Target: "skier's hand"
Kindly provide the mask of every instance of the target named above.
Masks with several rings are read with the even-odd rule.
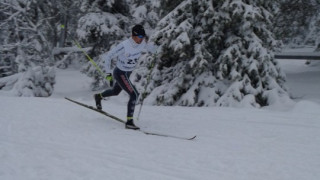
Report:
[[[113,86],[113,77],[111,73],[107,73],[106,77],[105,77],[107,81],[108,81],[110,86]]]

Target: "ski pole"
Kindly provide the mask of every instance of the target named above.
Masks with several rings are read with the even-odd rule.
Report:
[[[147,87],[149,84],[151,78],[151,74],[155,65],[155,62],[157,58],[157,53],[155,53],[153,59],[153,60],[150,65],[149,68],[149,72],[147,76],[147,82],[144,87],[144,92],[142,94],[142,98],[140,107],[138,112],[137,119],[138,121],[141,113],[141,112],[144,100],[146,96]]]
[[[106,76],[103,72],[95,62],[94,60],[93,62],[93,60],[83,49],[79,43],[75,40],[74,41],[76,45],[84,54],[95,67],[104,78]]]
[[[84,54],[95,67],[103,78],[106,78],[109,83],[109,86],[113,86],[113,81],[111,77],[111,80],[107,79],[107,75],[103,72],[95,62],[83,49],[79,43],[75,40],[74,41],[77,46]]]
[[[79,42],[74,39],[72,35],[71,37],[72,39],[76,45],[83,53],[87,58],[88,60],[89,58],[89,61],[93,64],[100,74],[101,75],[104,77],[106,77],[106,76],[103,72],[95,62],[84,50],[79,43]],[[61,28],[64,29],[64,25],[60,25]]]

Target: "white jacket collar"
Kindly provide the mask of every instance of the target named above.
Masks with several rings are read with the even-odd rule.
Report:
[[[132,38],[131,36],[129,39],[129,41],[133,48],[135,48],[139,46],[139,44],[135,42]]]

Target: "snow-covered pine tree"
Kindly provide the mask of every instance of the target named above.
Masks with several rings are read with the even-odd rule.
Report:
[[[317,13],[310,23],[309,28],[309,32],[305,40],[305,43],[303,44],[308,44],[314,46],[315,48],[314,52],[320,52],[320,10],[317,10],[319,11]],[[311,66],[313,66],[320,63],[319,61],[315,61],[309,60],[305,63]],[[320,3],[318,3],[317,6],[319,7],[318,9],[320,9],[320,5]]]
[[[209,1],[204,0],[198,1],[193,1],[189,0],[183,2],[170,13],[161,20],[158,25],[159,29],[152,38],[154,40],[160,39],[161,45],[159,55],[157,59],[157,65],[153,70],[152,75],[152,79],[147,88],[147,93],[151,93],[145,101],[154,104],[172,105],[176,104],[190,106],[214,105],[219,95],[213,85],[216,81],[211,69],[215,60],[213,56],[217,56],[213,47],[216,42],[215,39],[219,33],[213,33],[212,27],[215,22],[213,20],[215,10]],[[136,81],[140,81],[143,87],[147,83],[146,78],[148,70],[144,71],[139,71],[136,76]],[[153,57],[147,58],[148,63],[143,64],[147,64],[153,61]]]
[[[318,52],[320,47],[318,47],[320,44],[320,1],[316,1],[314,0],[311,2],[312,8],[314,11],[311,18],[310,19],[308,27],[308,33],[307,33],[305,38],[303,44],[308,45],[315,46]]]
[[[14,70],[18,68],[13,67],[17,64],[15,63],[14,62],[14,54],[11,53],[4,50],[3,49],[0,53],[0,78],[3,77],[9,76],[14,74],[15,73]]]
[[[241,103],[249,104],[253,106],[263,106],[273,104],[284,98],[288,99],[288,95],[284,88],[285,76],[278,63],[274,58],[273,52],[278,48],[279,42],[274,39],[274,35],[271,31],[272,27],[272,15],[267,9],[271,8],[266,6],[265,1],[241,0],[227,0],[222,5],[220,9],[221,19],[224,22],[222,26],[224,33],[222,37],[223,45],[224,49],[217,61],[217,65],[216,74],[218,78],[225,80],[225,84],[230,83],[229,87],[218,101],[218,105],[227,106],[233,106],[234,104]]]
[[[149,95],[147,99],[148,103],[165,105],[208,106],[212,105],[229,106],[235,106],[243,103],[257,107],[275,103],[276,99],[280,97],[288,98],[288,95],[284,89],[283,84],[285,77],[273,56],[273,50],[277,47],[278,43],[274,38],[271,30],[271,21],[272,15],[265,6],[270,5],[264,1],[242,0],[215,0],[203,0],[197,1],[185,0],[170,13],[159,22],[159,30],[155,35],[154,39],[162,38],[162,42],[159,60],[157,66],[152,74],[153,78],[149,85],[148,90]],[[142,79],[140,82],[145,83]]]
[[[47,67],[39,66],[35,66],[31,68],[28,68],[26,72],[22,75],[20,77],[17,82],[17,83],[14,84],[13,89],[14,93],[18,96],[26,96],[47,97],[51,95],[53,91],[53,86],[55,83],[55,72],[53,67],[51,67],[45,66]]]
[[[180,4],[185,0],[174,0],[176,1],[168,0],[163,0],[159,2],[162,4],[160,4],[161,8],[159,10],[159,16],[162,17],[163,17],[169,13],[173,10]]]
[[[2,9],[0,12],[0,64],[0,77],[4,77],[17,73],[17,67],[15,62],[16,50],[16,46],[13,46],[14,42],[14,38],[15,38],[12,32],[16,31],[12,28],[14,21],[7,21],[10,16],[13,10],[8,8],[9,4],[8,3],[10,2],[6,1],[2,1],[4,2],[0,2],[0,9]]]
[[[315,17],[314,24],[313,22],[311,28],[312,30],[312,34],[315,36],[313,36],[315,40],[316,50],[314,51],[319,52],[320,52],[320,10],[317,14],[316,19]],[[320,9],[320,4],[319,7]]]
[[[156,25],[159,20],[159,15],[161,10],[160,5],[161,1],[162,3],[164,1],[143,0],[128,0],[128,4],[130,8],[130,14],[131,20],[130,25],[131,27],[137,24],[139,24],[143,25],[148,34]]]
[[[74,41],[76,38],[76,31],[78,26],[78,22],[79,18],[83,16],[86,13],[84,9],[81,8],[84,1],[80,0],[60,0],[56,1],[50,0],[47,6],[45,6],[46,10],[52,18],[49,18],[50,25],[48,25],[48,29],[47,31],[51,38],[55,48],[53,51],[53,55],[55,59],[55,63],[56,67],[63,69],[68,68],[72,64],[77,65],[81,65],[88,61],[83,57],[82,52],[79,52]]]
[[[306,41],[306,38],[309,39],[308,36],[310,25],[315,17],[318,13],[319,8],[319,4],[320,4],[318,0],[280,0],[278,10],[274,19],[274,28],[277,38],[283,40],[284,44],[292,46],[305,45]]]
[[[7,12],[3,10],[4,11],[0,11],[0,23],[1,21],[0,30],[0,78],[3,77],[8,76],[13,74],[15,69],[13,66],[15,65],[14,60],[15,59],[14,54],[13,54],[11,49],[8,46],[8,33],[9,35],[11,30],[10,28],[10,24],[8,23],[2,23],[6,21],[7,17],[5,14]],[[0,9],[4,9],[6,6],[3,4],[5,3],[0,3]],[[1,90],[1,85],[0,88]]]
[[[52,62],[51,53],[50,49],[51,49],[50,43],[44,33],[46,16],[44,12],[41,8],[42,3],[39,3],[35,1],[30,1],[4,0],[0,2],[3,17],[2,15],[3,23],[0,25],[6,28],[9,32],[0,46],[8,53],[13,54],[15,58],[15,62],[19,66],[11,66],[15,69],[13,71],[21,74],[14,77],[19,77],[20,79],[16,81],[10,81],[11,83],[4,82],[4,88],[8,90],[13,87],[13,84],[22,82],[22,79],[28,79],[32,78],[32,74],[36,74],[40,79],[37,81],[33,81],[29,82],[30,86],[29,87],[30,93],[18,88],[24,88],[18,84],[14,84],[16,90],[22,92],[16,95],[23,96],[25,95],[30,96],[32,95],[37,96],[50,96],[52,92],[54,81],[54,71],[50,70],[46,71],[39,71],[35,66],[42,66],[42,69],[51,69],[48,65]],[[47,71],[50,71],[50,78],[42,78],[47,76]],[[39,91],[46,91],[46,93],[39,93]],[[5,86],[10,83],[10,88]],[[40,85],[42,84],[47,84],[44,86]],[[28,94],[24,94],[25,91]]]

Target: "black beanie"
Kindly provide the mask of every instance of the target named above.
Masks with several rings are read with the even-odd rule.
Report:
[[[145,34],[146,36],[145,31],[142,25],[135,25],[132,29],[132,35],[135,36],[139,36],[140,35],[145,36]]]

